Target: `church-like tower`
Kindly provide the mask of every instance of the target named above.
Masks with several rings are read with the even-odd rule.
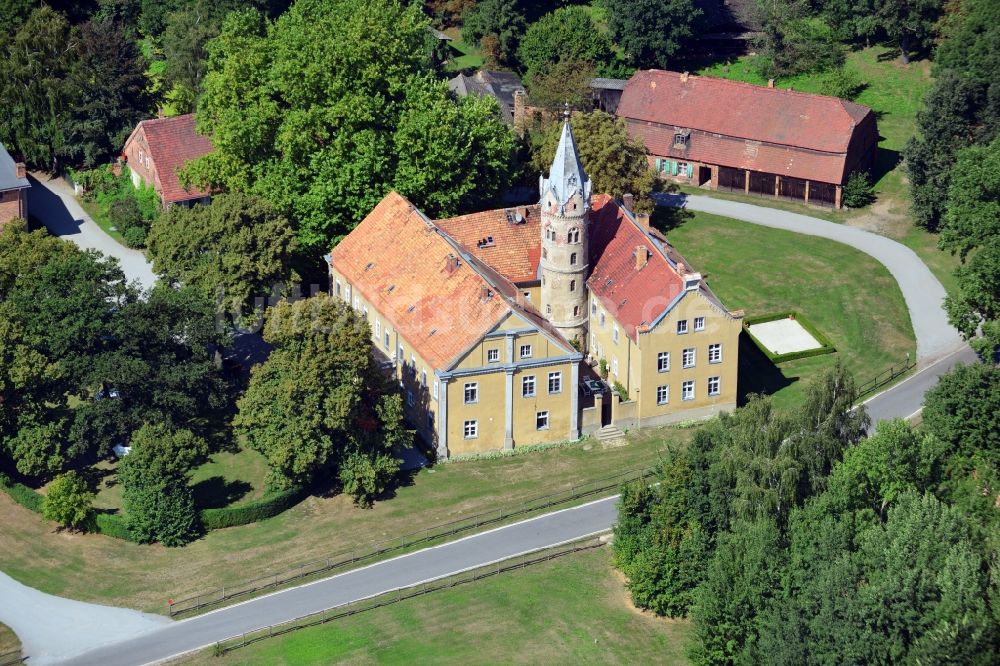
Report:
[[[540,266],[541,270],[541,309],[547,319],[570,341],[577,340],[581,351],[587,350],[588,300],[586,281],[589,269],[589,218],[592,183],[587,177],[580,162],[567,111],[559,144],[547,179],[540,176],[540,197],[542,234]]]

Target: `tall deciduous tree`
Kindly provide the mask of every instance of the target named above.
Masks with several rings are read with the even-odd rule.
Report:
[[[130,453],[123,458],[118,471],[118,481],[122,486],[122,500],[126,526],[134,539],[141,543],[157,541],[167,546],[178,546],[188,542],[195,534],[198,526],[190,480],[190,469],[207,455],[207,445],[187,430],[174,430],[161,424],[145,425],[135,433]]]
[[[147,244],[154,270],[169,282],[176,282],[195,288],[205,299],[218,302],[225,310],[240,313],[248,306],[253,307],[253,297],[268,297],[276,285],[287,283],[294,275],[289,263],[296,248],[294,232],[288,220],[276,212],[271,205],[255,197],[236,192],[217,196],[209,205],[197,205],[190,208],[175,206],[168,209],[153,223]]]
[[[78,528],[85,524],[91,514],[94,495],[89,489],[85,481],[73,470],[56,477],[48,487],[42,506],[42,513],[45,518],[58,523],[63,527]]]
[[[877,0],[876,11],[880,25],[887,35],[900,49],[903,64],[908,64],[911,52],[915,50],[925,52],[929,50],[936,32],[935,27],[941,15],[944,4],[942,0]]]
[[[544,16],[529,26],[518,48],[518,57],[523,69],[529,77],[546,71],[552,65],[565,61],[583,61],[597,64],[609,60],[612,55],[610,40],[596,27],[588,11],[581,7],[564,7]]]
[[[338,474],[358,502],[367,503],[381,492],[400,466],[393,453],[405,443],[397,396],[389,396],[370,351],[370,333],[366,321],[346,304],[322,295],[292,303],[284,302],[269,310],[263,337],[276,347],[266,362],[254,369],[249,388],[239,402],[235,425],[238,433],[245,438],[248,446],[264,454],[271,468],[270,485],[276,487],[310,483],[323,472]]]
[[[474,44],[480,44],[484,51],[488,51],[495,64],[510,67],[515,67],[517,48],[526,29],[526,23],[519,0],[479,0],[462,13],[462,35],[465,41]]]
[[[629,192],[637,197],[636,207],[639,212],[652,210],[652,202],[649,197],[655,182],[655,174],[648,164],[646,148],[640,143],[629,137],[624,121],[601,111],[595,111],[590,113],[576,114],[571,119],[572,128],[582,163],[587,174],[593,181],[595,193],[606,193],[617,197]],[[538,173],[546,173],[551,166],[562,129],[562,122],[553,122],[545,129],[532,158],[532,166]]]
[[[208,57],[207,42],[218,35],[223,17],[210,10],[208,3],[199,2],[188,7],[178,10],[167,15],[162,40],[163,51],[166,62],[163,76],[165,85],[171,90],[171,95],[174,105],[181,105],[184,112],[193,111],[196,100],[201,91],[203,79],[207,70]]]
[[[483,116],[480,104],[450,101],[442,86],[428,86],[422,76],[429,71],[425,45],[427,23],[417,4],[405,6],[390,0],[300,0],[266,31],[260,15],[242,13],[230,15],[219,38],[211,43],[209,68],[199,108],[201,129],[212,134],[217,151],[191,167],[192,178],[232,189],[246,189],[272,202],[280,212],[297,221],[299,240],[309,249],[323,248],[350,231],[396,183],[398,173],[406,186],[415,186],[414,203],[432,212],[451,214],[464,211],[455,204],[480,206],[480,196],[463,197],[471,178],[481,179],[475,194],[499,191],[495,166],[507,160],[508,141],[499,140],[499,131]],[[428,162],[439,163],[441,154],[449,151],[454,165],[492,167],[485,173],[449,176],[430,197],[431,185],[419,183],[399,155],[398,148],[418,138]],[[419,132],[431,122],[450,121],[469,130],[478,125],[473,140],[455,141],[454,131]]]
[[[636,67],[645,68],[653,67],[668,69],[676,56],[696,38],[695,27],[697,19],[701,12],[692,0],[603,0],[608,16],[608,23],[613,41],[624,50],[627,60]]]

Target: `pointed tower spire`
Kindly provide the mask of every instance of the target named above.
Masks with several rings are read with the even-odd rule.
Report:
[[[540,176],[540,196],[544,197],[547,191],[552,191],[559,206],[563,207],[575,193],[580,192],[584,200],[586,206],[589,206],[592,184],[586,175],[579,157],[571,127],[569,106],[567,102],[564,112],[564,122],[560,139],[548,177]]]

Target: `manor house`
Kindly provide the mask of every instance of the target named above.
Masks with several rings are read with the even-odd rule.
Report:
[[[541,177],[538,205],[488,211],[433,221],[398,193],[389,193],[329,255],[331,293],[365,314],[371,330],[373,348],[400,383],[408,420],[442,457],[576,439],[608,425],[638,427],[706,417],[736,405],[738,346],[742,313],[728,310],[661,234],[650,228],[648,216],[633,213],[629,196],[623,202],[592,191],[592,183],[582,168],[568,117],[548,177]]]

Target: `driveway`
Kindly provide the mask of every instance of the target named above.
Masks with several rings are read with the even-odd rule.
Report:
[[[729,217],[756,224],[829,239],[848,245],[869,255],[884,265],[899,285],[909,312],[917,344],[916,359],[920,367],[926,367],[958,350],[968,347],[959,334],[948,322],[943,306],[946,293],[942,285],[922,261],[911,249],[886,237],[856,228],[800,214],[739,202],[717,199],[705,196],[674,194],[656,195],[656,203]],[[863,280],[864,276],[859,274],[858,279]]]
[[[53,178],[43,173],[33,173],[28,175],[32,186],[28,192],[30,215],[45,225],[52,234],[73,242],[82,249],[94,249],[105,255],[116,258],[129,281],[138,281],[143,289],[150,289],[156,280],[150,265],[142,252],[125,247],[104,232],[85,212],[75,197],[72,187],[61,177]]]

